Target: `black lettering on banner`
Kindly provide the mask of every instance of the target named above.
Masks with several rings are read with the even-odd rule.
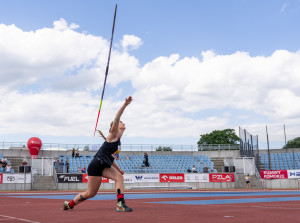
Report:
[[[81,174],[57,174],[58,183],[82,183],[83,181],[83,175]]]

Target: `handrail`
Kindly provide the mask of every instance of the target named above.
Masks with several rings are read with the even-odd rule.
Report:
[[[256,177],[259,182],[260,188],[263,189],[264,189],[262,182],[262,180],[259,172],[256,166],[255,167],[255,173]]]

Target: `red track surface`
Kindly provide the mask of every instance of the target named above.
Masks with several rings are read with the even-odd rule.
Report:
[[[189,223],[196,222],[237,222],[241,223],[248,222],[260,222],[271,223],[282,222],[286,223],[291,222],[300,222],[299,218],[300,214],[300,201],[260,203],[231,204],[213,205],[181,205],[169,204],[147,203],[156,201],[187,200],[232,199],[263,197],[267,196],[235,197],[187,198],[142,199],[127,200],[127,204],[134,209],[132,213],[126,213],[116,212],[116,201],[112,200],[100,201],[86,201],[75,207],[73,210],[63,211],[62,206],[63,200],[45,199],[37,199],[13,198],[1,196],[0,213],[0,222],[7,223],[35,222],[46,223],[54,223],[81,222],[85,223],[94,222],[130,222],[134,223],[139,222],[145,223],[150,222],[168,222],[177,223],[185,222]]]

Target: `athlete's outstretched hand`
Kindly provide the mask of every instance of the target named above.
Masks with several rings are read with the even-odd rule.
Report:
[[[132,97],[130,95],[129,97],[125,99],[125,102],[126,106],[130,104],[132,100]]]

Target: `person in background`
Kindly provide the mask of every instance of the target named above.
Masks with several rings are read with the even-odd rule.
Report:
[[[76,158],[79,157],[80,157],[78,150],[75,156]]]
[[[145,167],[149,167],[150,165],[148,160],[148,156],[147,152],[144,152],[144,162],[143,160]]]
[[[27,160],[26,159],[25,157],[22,163],[22,166],[27,166],[28,164]]]
[[[66,160],[65,165],[66,169],[66,173],[69,173],[69,164],[68,160]]]
[[[6,168],[5,169],[6,174],[7,173],[11,173],[11,168],[10,164],[7,164]]]
[[[3,158],[2,161],[2,167],[4,173],[7,165],[7,163],[6,158]]]
[[[250,182],[250,175],[249,174],[245,176],[245,180],[246,182],[247,188],[250,188],[251,187]]]
[[[187,172],[190,173],[191,173],[191,170],[188,166]]]
[[[84,166],[81,171],[82,173],[86,173],[86,167]]]
[[[74,159],[75,155],[75,148],[73,148],[72,152],[72,156]]]
[[[77,171],[79,173],[81,173],[82,169],[81,166],[78,166]]]
[[[58,164],[59,169],[59,173],[63,173],[64,171],[64,162],[62,158],[61,160]]]
[[[197,173],[196,167],[194,165],[192,168],[192,172],[195,173]]]
[[[204,173],[208,173],[208,169],[206,165],[204,165],[203,171]]]

